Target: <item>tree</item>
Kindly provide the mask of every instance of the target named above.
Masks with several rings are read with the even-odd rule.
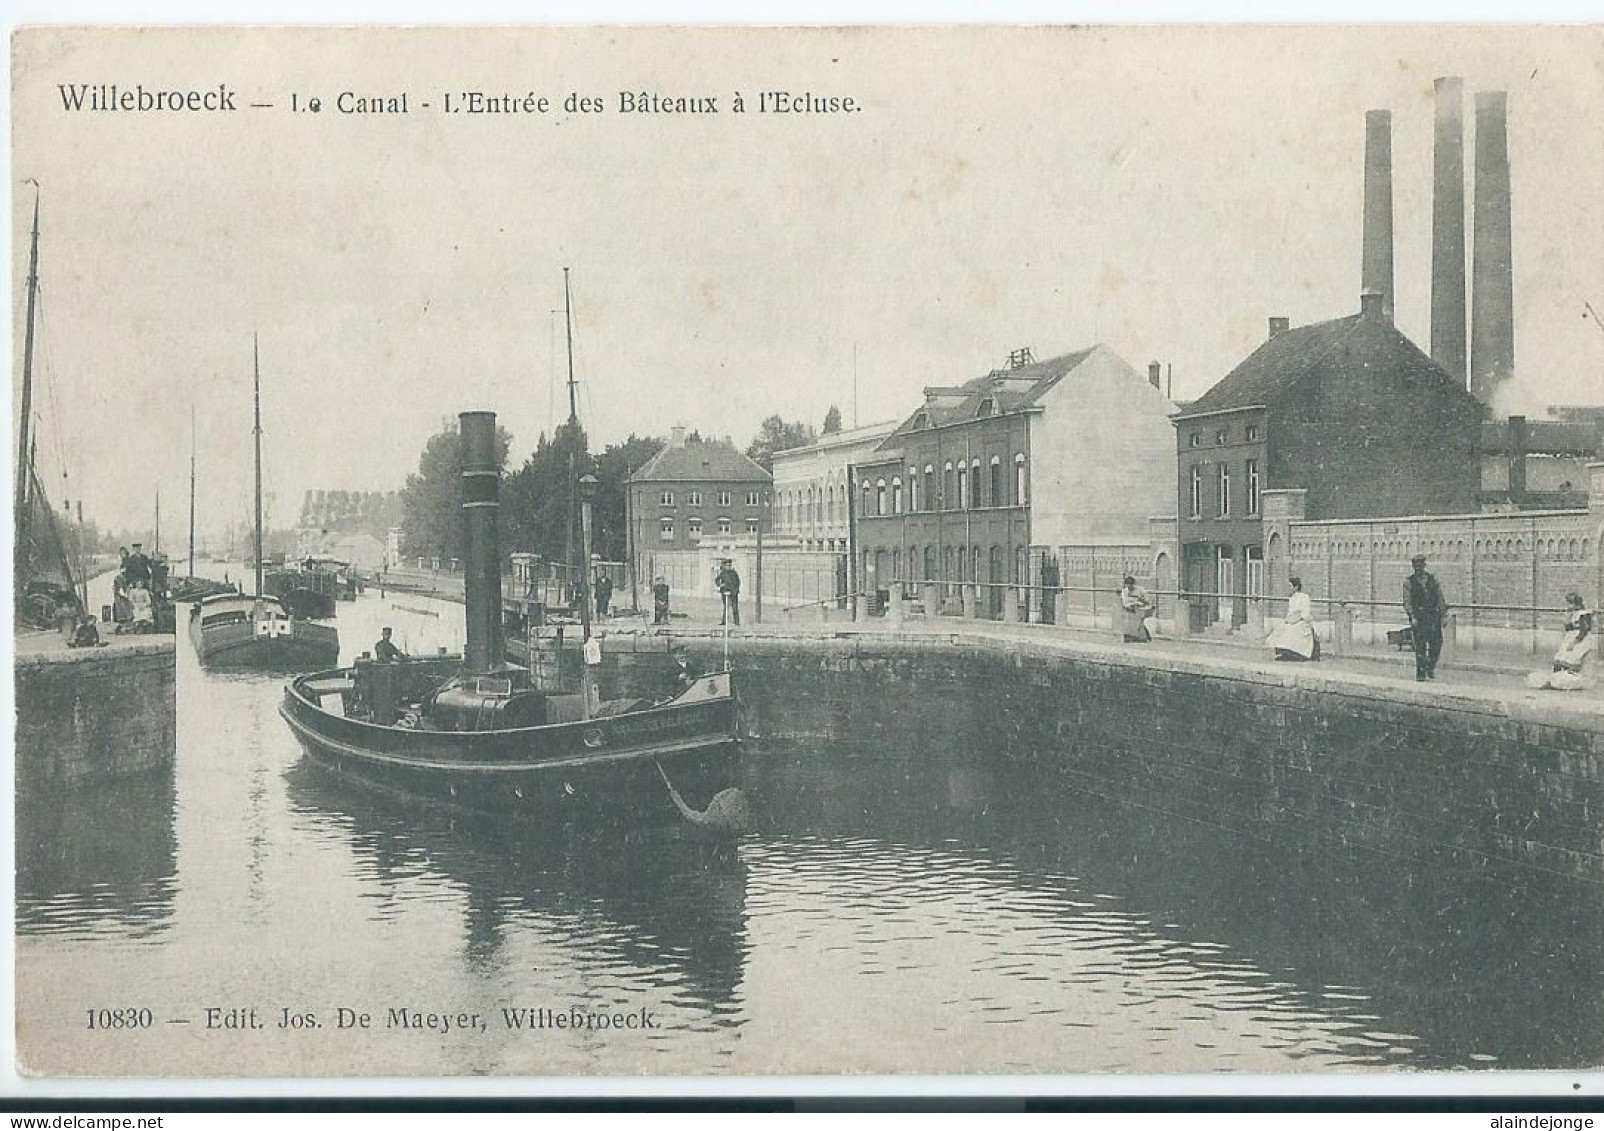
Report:
[[[832,403],[829,407],[823,421],[822,434],[827,435],[838,433],[842,430],[842,416],[838,407]]]
[[[419,471],[409,476],[401,497],[402,550],[408,556],[462,557],[461,488],[461,448],[457,422],[449,421],[427,441],[419,463]],[[510,444],[510,434],[498,426],[496,438],[496,456],[498,468],[504,468]]]
[[[767,471],[772,471],[774,452],[811,444],[817,439],[817,434],[811,425],[800,422],[786,422],[777,414],[765,419],[761,424],[759,433],[747,447],[746,454]]]

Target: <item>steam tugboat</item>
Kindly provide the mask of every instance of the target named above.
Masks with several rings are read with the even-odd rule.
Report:
[[[694,823],[734,830],[746,817],[745,800],[733,786],[736,775],[737,711],[732,672],[720,671],[691,680],[666,700],[600,700],[589,681],[579,694],[553,694],[535,688],[528,669],[506,661],[499,561],[499,472],[495,458],[495,414],[469,411],[460,415],[466,542],[466,645],[463,656],[393,661],[359,660],[351,667],[301,676],[288,683],[280,712],[314,763],[377,785],[472,809],[520,812],[545,821],[601,812],[616,814],[633,825],[683,815]]]

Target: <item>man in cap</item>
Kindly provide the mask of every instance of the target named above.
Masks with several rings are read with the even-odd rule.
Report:
[[[1441,651],[1443,622],[1448,607],[1437,579],[1427,571],[1427,558],[1423,555],[1416,555],[1410,560],[1414,570],[1404,581],[1403,604],[1410,625],[1416,658],[1416,680],[1435,679],[1435,670]]]
[[[407,660],[407,656],[392,640],[392,630],[391,626],[384,626],[381,632],[381,637],[375,644],[373,649],[375,658],[380,662],[397,662]]]

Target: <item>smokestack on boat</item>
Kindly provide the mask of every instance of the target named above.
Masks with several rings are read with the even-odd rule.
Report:
[[[463,665],[468,674],[482,674],[498,670],[503,666],[505,649],[501,605],[499,531],[499,469],[496,457],[496,418],[494,412],[463,412],[459,417],[462,466],[464,544],[466,549],[465,586],[466,610],[466,640]]]

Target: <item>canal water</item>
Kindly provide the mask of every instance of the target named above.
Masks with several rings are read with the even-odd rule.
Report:
[[[731,849],[662,833],[537,834],[512,822],[455,818],[328,777],[307,762],[279,716],[280,678],[204,673],[181,635],[178,652],[179,747],[173,772],[112,788],[21,800],[18,816],[17,1014],[21,1066],[52,1074],[403,1075],[836,1072],[1190,1073],[1585,1067],[1604,1063],[1603,949],[1589,895],[1527,883],[1397,880],[1373,860],[1243,839],[1152,811],[1080,800],[1044,766],[1003,764],[983,749],[938,750],[843,741],[750,744],[744,774],[763,827]],[[384,623],[411,652],[461,647],[461,607],[414,596],[368,594],[338,610],[345,659],[369,647]],[[607,1016],[607,1028],[556,1028],[555,1016]]]

